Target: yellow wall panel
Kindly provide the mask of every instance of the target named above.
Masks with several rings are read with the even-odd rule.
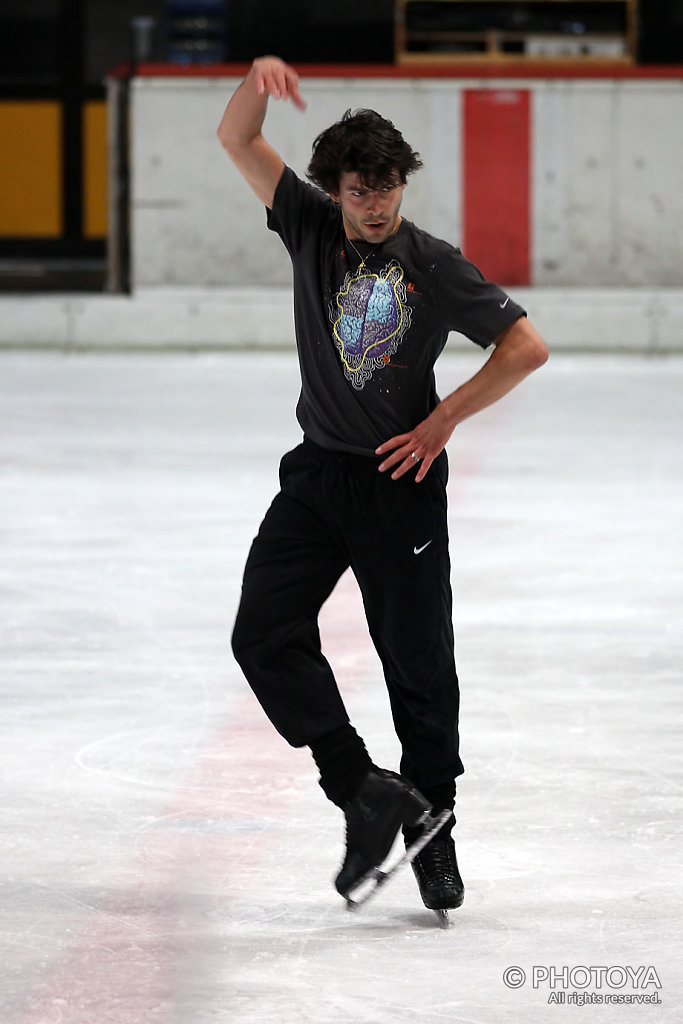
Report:
[[[0,236],[39,237],[59,237],[62,233],[62,164],[61,141],[62,129],[60,104],[53,101],[0,101]]]
[[[108,227],[107,172],[107,117],[106,104],[103,100],[84,103],[83,112],[83,233],[85,238],[101,238],[106,236]]]

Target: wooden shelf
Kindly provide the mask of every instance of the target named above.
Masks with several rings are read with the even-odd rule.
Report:
[[[547,60],[552,63],[563,61],[635,63],[637,55],[637,0],[495,0],[395,0],[395,60],[396,64],[451,62]],[[592,7],[598,16],[615,10],[614,26],[609,27],[601,17],[591,25]],[[567,9],[565,18],[555,17],[561,4]],[[577,26],[564,29],[565,19]]]

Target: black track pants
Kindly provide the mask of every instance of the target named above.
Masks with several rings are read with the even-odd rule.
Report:
[[[283,457],[280,467],[281,489],[269,509],[252,546],[245,569],[241,601],[233,634],[233,651],[264,710],[281,735],[293,746],[307,745],[349,721],[331,668],[321,651],[317,619],[321,608],[344,571],[350,566],[360,586],[370,633],[384,670],[395,727],[403,751],[401,773],[426,790],[449,783],[463,771],[458,749],[459,688],[455,670],[445,488],[448,463],[443,453],[418,485],[412,472],[393,482],[389,473],[379,474],[376,459],[327,451],[307,440]]]

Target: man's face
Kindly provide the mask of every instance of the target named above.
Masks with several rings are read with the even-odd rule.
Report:
[[[405,187],[397,173],[382,185],[372,188],[365,184],[356,172],[344,172],[340,175],[339,192],[331,194],[331,198],[341,206],[345,230],[349,240],[362,240],[379,245],[398,229],[400,221],[399,211]]]

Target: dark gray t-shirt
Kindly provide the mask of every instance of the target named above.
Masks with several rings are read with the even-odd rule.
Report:
[[[418,425],[438,404],[433,365],[443,349],[450,331],[458,331],[483,348],[526,312],[452,246],[403,219],[396,233],[377,247],[357,240],[354,244],[366,261],[359,273],[359,257],[346,240],[340,207],[286,166],[276,190],[272,211],[268,210],[268,227],[280,235],[292,259],[296,334],[302,385],[296,416],[306,436],[322,447],[371,456],[379,444]]]

